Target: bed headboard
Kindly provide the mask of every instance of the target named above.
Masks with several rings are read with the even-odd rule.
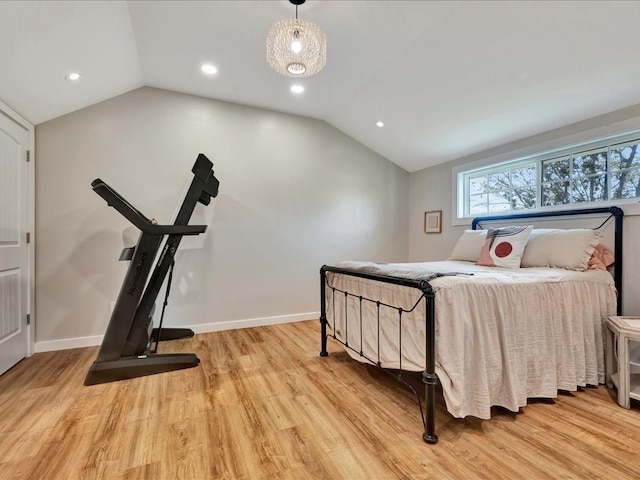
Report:
[[[560,219],[563,217],[577,216],[588,217],[606,217],[604,221],[601,220],[594,229],[600,229],[612,219],[614,220],[614,234],[613,247],[615,259],[615,264],[613,274],[615,284],[618,294],[618,303],[617,307],[618,315],[621,315],[622,303],[622,286],[623,232],[623,221],[624,213],[618,206],[607,207],[538,212],[527,212],[504,215],[484,216],[474,218],[472,222],[472,229],[483,228],[481,224],[493,221],[497,221],[501,222],[506,221],[526,219]]]

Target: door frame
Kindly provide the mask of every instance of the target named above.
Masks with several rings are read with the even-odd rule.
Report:
[[[25,314],[29,315],[30,320],[27,326],[27,337],[28,341],[27,356],[31,356],[35,351],[35,326],[36,322],[35,313],[35,224],[35,137],[35,128],[36,127],[6,104],[0,101],[0,115],[4,116],[21,126],[27,131],[28,141],[29,160],[27,163],[27,230],[24,234],[30,233],[30,237],[27,247],[27,310]]]

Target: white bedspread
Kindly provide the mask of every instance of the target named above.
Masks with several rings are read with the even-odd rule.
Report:
[[[447,261],[410,264],[391,264],[390,268],[462,274],[435,278],[430,281],[436,296],[436,372],[441,382],[448,411],[455,417],[473,416],[485,419],[490,418],[490,406],[501,406],[515,412],[533,397],[554,398],[559,389],[573,391],[579,386],[604,383],[603,323],[607,316],[616,314],[616,293],[611,275],[604,271],[579,272],[548,268],[531,268],[511,269],[478,266],[470,262]],[[378,335],[378,309],[375,303],[350,297],[347,303],[348,326],[345,322],[345,295],[337,292],[334,301],[331,289],[327,289],[327,313],[329,324],[342,341],[348,340],[349,346],[385,368],[421,371],[425,368],[424,302],[417,302],[422,293],[415,289],[327,272],[329,285],[388,304],[416,310],[402,314],[402,330],[399,326],[398,310],[381,305],[380,310],[380,335]],[[359,325],[360,309],[363,313],[362,340]],[[364,361],[358,354],[346,349],[354,359]],[[354,266],[352,262],[335,265],[342,267]]]

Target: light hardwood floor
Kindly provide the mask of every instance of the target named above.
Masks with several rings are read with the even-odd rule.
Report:
[[[391,376],[350,359],[337,343],[329,341],[330,357],[319,357],[319,322],[315,321],[197,335],[192,339],[161,343],[161,351],[194,351],[203,362],[196,368],[96,386],[83,387],[84,377],[97,352],[97,347],[39,354],[24,360],[0,378],[0,479],[54,480],[99,479],[203,479],[274,480],[356,479],[379,480],[404,479],[640,479],[640,409],[635,401],[629,411],[616,406],[615,393],[602,386],[559,396],[556,400],[533,402],[517,414],[495,408],[492,420],[454,419],[447,414],[440,395],[436,428],[441,441],[435,446],[422,442],[422,426],[414,397]]]

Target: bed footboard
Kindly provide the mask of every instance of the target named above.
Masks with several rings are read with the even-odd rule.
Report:
[[[424,429],[423,440],[430,444],[435,444],[438,440],[435,430],[435,399],[436,391],[439,381],[435,369],[435,294],[430,284],[423,280],[415,280],[368,273],[325,265],[320,270],[320,305],[321,347],[320,356],[324,357],[328,356],[327,346],[328,338],[331,337],[372,364],[382,368],[379,359],[372,359],[363,353],[362,348],[356,350],[349,345],[348,338],[344,341],[337,337],[334,316],[334,324],[330,325],[327,318],[327,304],[326,299],[327,287],[333,289],[335,299],[335,292],[343,294],[347,297],[355,297],[361,302],[366,301],[375,303],[380,309],[380,301],[368,298],[358,294],[338,289],[328,283],[327,272],[358,277],[418,289],[421,293],[421,297],[410,311],[398,306],[385,304],[385,306],[397,309],[401,320],[402,314],[412,311],[424,302],[425,342],[425,369],[422,373],[422,379],[424,386],[425,406],[424,410],[418,393],[402,377],[402,348],[400,343],[399,373],[396,378],[410,388],[416,396],[422,419]],[[362,332],[362,309],[358,320]],[[400,329],[403,322],[399,321]],[[331,334],[327,331],[331,327]],[[400,331],[400,339],[403,337]]]

